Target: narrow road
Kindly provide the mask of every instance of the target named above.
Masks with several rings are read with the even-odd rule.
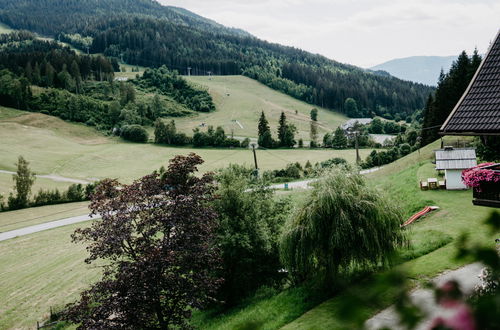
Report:
[[[20,236],[22,236],[42,231],[55,228],[72,224],[86,221],[98,218],[92,218],[87,215],[81,215],[53,221],[18,229],[1,233],[0,234],[0,241],[11,239]],[[317,180],[318,179],[310,179],[306,180],[288,183],[288,188],[291,189],[296,188],[305,189],[309,189],[311,188],[309,184]],[[381,168],[372,168],[374,169],[364,170],[359,173],[361,174],[365,174],[373,172],[378,170]],[[276,184],[269,187],[275,189],[280,189],[284,188],[284,184]],[[3,173],[8,172],[0,170]]]
[[[49,175],[34,175],[38,178],[43,178],[59,182],[66,182],[80,184],[88,184],[92,182],[84,180],[69,178],[60,176],[52,174],[47,174]],[[7,174],[16,174],[15,172],[3,170],[0,170],[0,173]]]
[[[459,282],[461,289],[466,295],[471,294],[475,286],[480,282],[479,275],[483,266],[479,263],[473,263],[455,270],[447,272],[435,278],[433,281],[438,287],[444,283],[453,279]],[[441,314],[442,310],[436,304],[433,291],[429,289],[418,289],[410,294],[410,299],[426,313],[427,317],[415,328],[418,330],[428,329],[433,319]],[[372,330],[384,328],[395,330],[406,329],[399,325],[399,318],[393,306],[392,306],[375,315],[365,323],[365,329]]]
[[[98,218],[92,218],[88,215],[83,215],[81,216],[76,216],[54,221],[52,221],[15,230],[0,233],[0,241],[11,239],[20,236],[22,236],[42,231],[59,227],[87,221]]]
[[[315,179],[311,179],[299,181],[284,183],[276,184],[268,186],[272,189],[283,189],[285,188],[285,184],[288,184],[288,189],[292,189],[296,188],[301,189],[309,189],[311,188],[310,183],[312,183],[318,180],[317,178],[313,178]],[[365,170],[360,171],[360,175],[365,175],[369,173],[375,172],[381,169],[381,167],[375,167],[377,168],[373,168]]]

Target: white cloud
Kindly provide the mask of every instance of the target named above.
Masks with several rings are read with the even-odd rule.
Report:
[[[361,66],[371,66],[393,58],[420,55],[454,55],[465,49],[470,52],[476,45],[480,52],[485,52],[491,40],[499,29],[500,1],[492,0],[312,0],[204,0],[160,0],[164,4],[182,7],[226,25],[244,29],[258,37],[269,41],[297,47],[329,57],[336,60]]]

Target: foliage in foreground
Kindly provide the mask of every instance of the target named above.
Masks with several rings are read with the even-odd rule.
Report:
[[[330,286],[341,276],[347,276],[357,271],[368,270],[380,265],[388,265],[391,254],[405,242],[405,236],[400,227],[402,220],[401,211],[382,196],[375,189],[368,187],[361,176],[339,167],[325,174],[315,187],[305,204],[288,223],[283,234],[280,247],[282,260],[295,282],[317,278],[323,285]]]
[[[276,286],[284,276],[280,260],[278,247],[280,231],[290,211],[290,203],[288,199],[274,200],[273,191],[262,184],[255,186],[249,186],[249,175],[234,165],[224,170],[217,176],[219,186],[217,193],[218,197],[214,204],[219,216],[218,245],[220,246],[223,264],[221,277],[225,280],[219,291],[219,297],[226,302],[226,305],[231,305],[252,293],[262,285]]]
[[[214,245],[216,214],[208,204],[212,200],[212,175],[206,174],[198,178],[193,175],[202,159],[193,153],[188,156],[177,156],[171,161],[167,171],[162,174],[155,172],[140,179],[129,185],[120,185],[116,180],[105,180],[97,187],[90,206],[93,214],[99,214],[103,219],[93,223],[89,228],[79,229],[72,235],[74,242],[85,242],[89,244],[87,248],[90,254],[86,262],[91,263],[99,259],[106,260],[102,279],[81,294],[81,300],[67,306],[65,317],[85,329],[134,328],[163,329],[179,326],[185,326],[193,308],[199,308],[211,300],[220,282],[214,275],[220,262],[218,249]]]

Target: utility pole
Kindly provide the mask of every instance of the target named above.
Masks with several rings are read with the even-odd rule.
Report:
[[[356,156],[356,164],[359,165],[361,161],[360,154],[359,156],[359,151],[358,134],[360,132],[356,131],[354,132],[355,140]]]
[[[191,67],[187,67],[188,72],[188,76],[191,76],[191,70],[192,68]]]
[[[255,145],[256,147],[255,143],[253,143],[251,144],[252,148],[254,157],[255,168],[257,172],[258,175],[258,167],[256,154]]]

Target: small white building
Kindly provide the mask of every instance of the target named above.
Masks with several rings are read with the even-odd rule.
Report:
[[[444,147],[444,149],[435,150],[436,160],[436,170],[444,170],[445,174],[446,190],[454,190],[467,189],[467,186],[462,181],[461,174],[463,170],[473,167],[477,165],[476,154],[475,149],[471,148],[462,148]]]

